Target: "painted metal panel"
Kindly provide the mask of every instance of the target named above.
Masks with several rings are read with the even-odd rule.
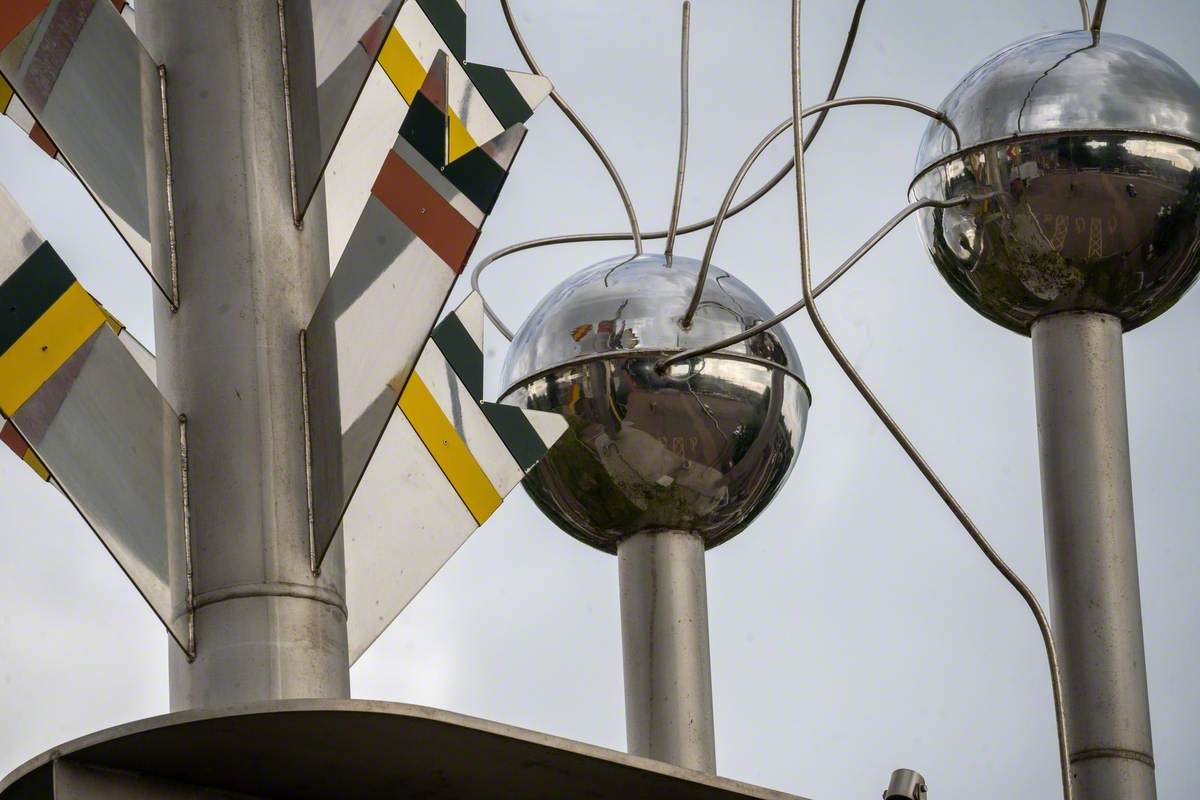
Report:
[[[343,520],[347,583],[348,628],[351,662],[359,657],[494,511],[568,426],[563,416],[482,402],[483,366],[483,313],[481,297],[473,293],[433,331],[399,400],[400,413],[391,417],[374,457]]]
[[[428,73],[377,172],[362,211],[305,334],[305,366],[309,402],[310,482],[313,519],[313,548],[317,563],[324,556],[400,397],[400,393],[453,286],[477,240],[480,226],[490,211],[527,130],[519,124],[504,132],[487,150],[477,149],[480,158],[465,157],[447,170],[445,147],[449,114],[445,90],[449,60],[444,52]]]
[[[6,193],[0,190],[0,304],[9,312],[0,318],[0,411],[13,427],[0,437],[37,472],[53,482],[76,508],[184,650],[192,649],[187,589],[187,544],[184,493],[184,458],[179,417],[160,395],[145,367],[118,335],[124,329],[84,290],[48,242],[43,241]]]
[[[97,0],[19,0],[0,11],[0,72],[5,80],[0,97],[13,90],[4,111],[53,157],[62,157],[74,171],[166,297],[176,304],[174,252],[170,241],[151,242],[152,219],[168,219],[167,150],[162,85],[158,69],[114,4]]]
[[[282,9],[287,42],[288,94],[291,107],[293,138],[292,142],[298,207],[297,214],[301,219],[318,186],[330,156],[363,89],[403,0],[359,0],[351,4],[341,0],[285,0]]]

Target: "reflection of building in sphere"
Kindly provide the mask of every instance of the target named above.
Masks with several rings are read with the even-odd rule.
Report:
[[[566,415],[571,428],[524,482],[532,498],[560,527],[585,542],[613,553],[622,538],[640,532],[672,530],[700,532],[710,548],[743,530],[772,499],[791,470],[803,436],[809,403],[798,356],[785,331],[780,326],[721,352],[673,365],[660,373],[656,363],[664,355],[741,332],[772,315],[768,307],[746,285],[714,266],[709,273],[701,304],[689,330],[679,324],[695,284],[699,264],[693,259],[648,256],[619,258],[587,268],[559,285],[542,301],[516,335],[504,367],[505,401]]]
[[[1127,37],[1078,31],[1038,36],[1005,49],[971,71],[941,106],[962,134],[961,149],[945,125],[931,123],[922,144],[911,193],[915,199],[971,194],[979,199],[966,206],[921,211],[921,232],[936,266],[957,293],[988,318],[1024,334],[1040,315],[1067,310],[1092,310],[1119,316],[1128,330],[1167,310],[1195,280],[1200,258],[1200,86],[1162,53]]]

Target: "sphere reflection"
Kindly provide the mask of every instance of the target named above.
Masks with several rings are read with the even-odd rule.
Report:
[[[557,525],[583,542],[613,553],[622,538],[655,529],[699,532],[711,548],[743,530],[774,497],[792,469],[805,429],[809,400],[797,354],[785,331],[776,327],[722,353],[696,358],[659,371],[656,364],[663,355],[742,331],[771,316],[768,306],[741,282],[714,266],[693,324],[687,331],[678,325],[695,283],[698,261],[649,255],[610,260],[581,271],[551,292],[516,334],[504,368],[505,402],[566,415],[570,429],[524,481],[531,498]]]
[[[1130,330],[1170,308],[1193,283],[1200,268],[1200,86],[1163,54],[1127,37],[1078,31],[1038,36],[1005,49],[971,72],[941,106],[963,135],[961,150],[943,125],[932,123],[923,141],[911,193],[913,199],[940,199],[969,194],[977,199],[967,206],[921,211],[921,231],[932,260],[955,291],[986,318],[1026,335],[1038,316],[1072,309],[1117,315]]]

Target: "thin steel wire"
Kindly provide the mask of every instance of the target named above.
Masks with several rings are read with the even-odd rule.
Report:
[[[893,230],[913,213],[923,208],[947,208],[967,204],[973,198],[964,195],[941,201],[927,199],[911,203],[895,215],[813,290],[813,297],[820,296],[856,264]],[[743,331],[707,345],[685,350],[660,360],[656,366],[661,371],[675,363],[716,352],[739,343],[783,322],[806,306],[806,301],[802,299],[771,318]]]
[[[1092,17],[1090,28],[1094,35],[1098,35],[1101,31],[1102,26],[1107,4],[1107,0],[1097,0],[1095,12]]]
[[[691,0],[684,0],[682,10],[681,55],[680,88],[681,97],[680,124],[680,137],[676,181],[671,214],[664,251],[665,256],[669,263],[673,255],[682,203],[687,157],[689,129],[689,67]]]
[[[1083,30],[1089,30],[1092,22],[1092,17],[1087,0],[1079,0],[1079,2],[1082,18],[1083,26]]]
[[[594,242],[627,241],[633,237],[627,232],[575,234],[558,235],[517,243],[498,250],[481,259],[472,270],[470,281],[473,290],[480,295],[485,314],[506,339],[512,340],[513,334],[489,305],[480,288],[480,276],[487,267],[503,258],[527,250],[548,246]],[[866,0],[858,0],[843,48],[839,63],[826,98],[831,101],[838,93],[855,44]],[[794,160],[790,160],[755,192],[729,210],[726,220],[751,207],[767,194],[789,174],[794,165]],[[679,227],[676,234],[683,235],[705,230],[715,223],[715,216],[704,220]],[[828,113],[828,108],[818,116],[806,137],[805,147],[810,147],[822,127]],[[664,239],[669,232],[662,230],[643,234],[643,240]]]
[[[818,334],[848,378],[991,563],[1020,595],[1035,618],[1045,646],[1051,679],[1059,745],[1060,765],[1064,798],[1072,800],[1068,738],[1060,668],[1055,643],[1049,622],[1036,596],[1000,556],[865,382],[836,342],[817,308],[812,287],[803,141],[800,126],[793,126],[793,138],[796,166],[797,217],[800,247],[801,282],[807,311]],[[792,0],[791,51],[791,67],[793,118],[802,116],[801,68],[800,57],[802,0]]]
[[[700,305],[704,287],[721,230],[733,199],[747,174],[768,146],[780,135],[792,126],[793,120],[789,118],[782,122],[760,141],[739,169],[724,198],[711,229],[705,252],[699,269],[693,295],[680,323],[685,330],[690,327],[694,316]],[[803,111],[804,117],[819,112],[823,113],[838,107],[858,105],[883,105],[900,107],[918,112],[941,122],[954,134],[959,149],[961,149],[961,137],[954,123],[941,112],[918,103],[900,98],[876,96],[869,96],[828,100]]]
[[[628,192],[615,166],[597,139],[555,88],[550,93],[551,98],[586,141],[601,161],[609,174],[619,194],[629,220],[632,238],[636,252],[640,255],[643,251],[643,239],[635,210]],[[500,0],[501,7],[512,36],[523,58],[532,72],[540,76],[546,77],[532,56],[526,43],[517,26],[507,0]]]

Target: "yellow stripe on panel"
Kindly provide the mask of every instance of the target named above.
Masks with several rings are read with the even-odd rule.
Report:
[[[399,406],[477,522],[482,525],[500,505],[502,499],[474,457],[417,373],[413,371],[399,402]]]
[[[40,477],[44,480],[49,480],[50,474],[48,470],[32,449],[27,450],[22,460]]]
[[[464,124],[455,112],[451,109],[449,128],[449,155],[447,161],[452,162],[478,147],[478,145]]]
[[[392,27],[379,54],[377,60],[406,102],[410,104],[422,85],[426,74],[426,70],[398,31]]]
[[[101,312],[103,313],[106,322],[115,334],[119,336],[126,326],[105,308],[100,306]]]
[[[3,77],[0,77],[0,113],[6,112],[10,101],[13,96],[14,92],[11,86],[5,81]]]
[[[105,321],[105,316],[90,295],[76,281],[50,307],[0,358],[0,412],[11,417],[78,349]]]
[[[397,29],[393,28],[386,39],[377,59],[393,84],[407,103],[411,104],[425,79],[427,71]],[[451,108],[449,127],[449,156],[447,161],[451,162],[479,146],[456,112]]]

